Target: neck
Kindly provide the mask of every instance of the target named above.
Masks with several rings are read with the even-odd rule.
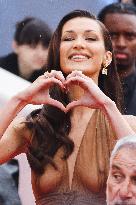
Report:
[[[133,64],[133,65],[126,68],[125,67],[120,65],[120,66],[117,65],[119,75],[121,80],[122,80],[133,73],[134,73],[134,72],[136,68],[135,69],[135,64]]]
[[[71,85],[70,88],[69,92],[70,90],[70,96],[71,100],[76,100],[80,98],[84,93],[84,90],[78,85]]]
[[[79,100],[77,99],[81,98],[81,96],[83,96],[85,91],[84,91],[83,87],[82,89],[79,85],[70,85],[70,90],[69,88],[70,93],[69,91],[70,95],[70,99],[73,100]],[[98,75],[96,76],[87,76],[90,77],[98,86]]]
[[[84,94],[84,90],[78,85],[71,85],[69,91],[71,101],[77,100],[81,98]],[[76,107],[73,109],[75,113],[75,109],[77,112],[79,107],[80,106]],[[80,107],[82,108],[78,110],[82,110],[83,107]]]

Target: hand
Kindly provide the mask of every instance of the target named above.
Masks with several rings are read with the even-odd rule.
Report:
[[[64,83],[65,79],[61,71],[58,71],[52,70],[51,73],[45,72],[45,74],[39,77],[26,89],[18,94],[18,98],[25,102],[27,104],[37,104],[35,105],[42,104],[49,104],[55,106],[64,111],[65,111],[65,106],[64,108],[63,104],[58,101],[51,98],[49,94],[49,89],[52,85],[56,84],[60,86],[60,88],[64,89],[63,81]]]
[[[105,95],[95,83],[92,79],[86,76],[80,71],[73,71],[72,73],[68,75],[66,81],[65,80],[65,85],[66,87],[70,87],[71,84],[75,85],[79,85],[80,87],[84,89],[84,93],[82,97],[79,99],[68,104],[66,108],[67,113],[70,109],[71,109],[77,106],[85,106],[90,108],[94,108],[96,109],[98,108],[103,109],[106,102],[110,100],[110,98]]]

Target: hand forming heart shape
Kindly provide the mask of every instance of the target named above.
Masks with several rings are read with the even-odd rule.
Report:
[[[78,91],[78,98],[75,100],[74,100],[71,102],[65,107],[61,104],[63,106],[63,110],[64,112],[68,112],[71,109],[77,106],[84,106],[92,108],[101,108],[104,103],[105,103],[105,99],[108,98],[99,88],[94,81],[90,78],[86,76],[80,71],[74,71],[70,74],[68,75],[66,79],[65,79],[60,71],[59,70],[60,74],[59,76],[55,74],[55,77],[59,80],[61,81],[61,85],[59,84],[60,87],[67,92],[71,86],[71,85],[75,85],[77,86],[75,90],[77,95],[77,89]],[[54,106],[57,106],[58,108],[58,104]]]
[[[49,104],[57,107],[62,110],[62,111],[67,112],[71,109],[77,106],[84,106],[92,108],[100,108],[105,102],[106,98],[108,98],[99,88],[94,81],[90,78],[86,76],[80,71],[74,71],[70,74],[68,75],[66,79],[64,77],[61,71],[51,71],[51,73],[46,72],[45,75],[40,76],[37,80],[32,83],[26,90],[20,93],[19,94],[19,98],[25,102],[27,104]],[[63,91],[67,91],[71,86],[71,85],[75,85],[79,86],[74,93],[77,93],[77,90],[80,90],[79,88],[80,87],[81,87],[83,91],[83,95],[81,95],[80,91],[79,92],[80,96],[79,99],[75,100],[70,103],[65,107],[61,102],[50,97],[49,91],[50,87],[55,84],[57,84]]]

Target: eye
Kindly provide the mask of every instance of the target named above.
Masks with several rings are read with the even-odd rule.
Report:
[[[125,35],[128,40],[135,40],[136,38],[136,34],[134,33],[126,33],[126,35]]]
[[[111,33],[110,34],[112,40],[113,38],[113,40],[118,38],[119,37],[118,33],[113,33],[115,32]]]
[[[136,185],[136,176],[133,176],[132,179],[133,184]]]
[[[72,41],[76,38],[72,37],[65,37],[61,39],[63,40],[61,41]]]
[[[115,173],[116,174],[112,174],[112,176],[115,182],[119,183],[123,180],[123,176],[121,174]]]
[[[85,35],[84,39],[85,37],[85,40],[90,41],[96,41],[98,37],[97,36],[97,35],[90,33],[92,34]]]
[[[98,40],[94,37],[88,37],[86,38],[84,39],[86,40],[91,41],[95,41]]]

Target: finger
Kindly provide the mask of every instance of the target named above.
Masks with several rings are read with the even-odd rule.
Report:
[[[63,82],[65,81],[65,77],[63,75],[61,71],[58,71],[55,76],[56,78]]]
[[[50,86],[54,84],[58,84],[59,85],[61,89],[65,89],[65,86],[62,82],[62,81],[54,77],[50,78],[49,78],[45,81],[48,81],[48,85]]]
[[[54,99],[50,98],[50,101],[47,103],[54,106],[60,109],[64,112],[66,112],[66,109],[64,105],[58,101]]]
[[[81,88],[86,89],[89,87],[87,85],[88,81],[87,80],[79,76],[74,76],[76,77],[72,77],[66,80],[64,84],[67,88],[68,87],[72,84],[75,85],[79,85]]]
[[[61,71],[52,70],[51,73],[48,74],[48,75],[51,79],[52,77],[56,78],[61,81],[64,82],[65,80],[65,79]]]
[[[67,112],[73,108],[78,106],[82,106],[81,102],[79,100],[77,101],[73,101],[66,106],[66,112]]]
[[[62,82],[62,81],[54,77],[45,78],[44,76],[41,76],[38,82],[37,80],[37,84],[34,85],[37,86],[39,88],[49,87],[54,84],[58,84],[63,90],[65,87],[65,86]]]
[[[82,71],[74,70],[76,71],[72,71],[67,77],[66,80],[72,77],[79,76],[84,76],[82,73]]]
[[[37,81],[37,82],[31,84],[30,87],[31,91],[35,91],[36,92],[41,90],[42,89],[49,89],[52,85],[57,84],[58,84],[63,91],[65,89],[65,85],[63,85],[63,83],[59,80],[53,77],[51,78],[44,78],[42,75]]]
[[[46,78],[49,78],[49,72],[47,70],[42,76]]]

